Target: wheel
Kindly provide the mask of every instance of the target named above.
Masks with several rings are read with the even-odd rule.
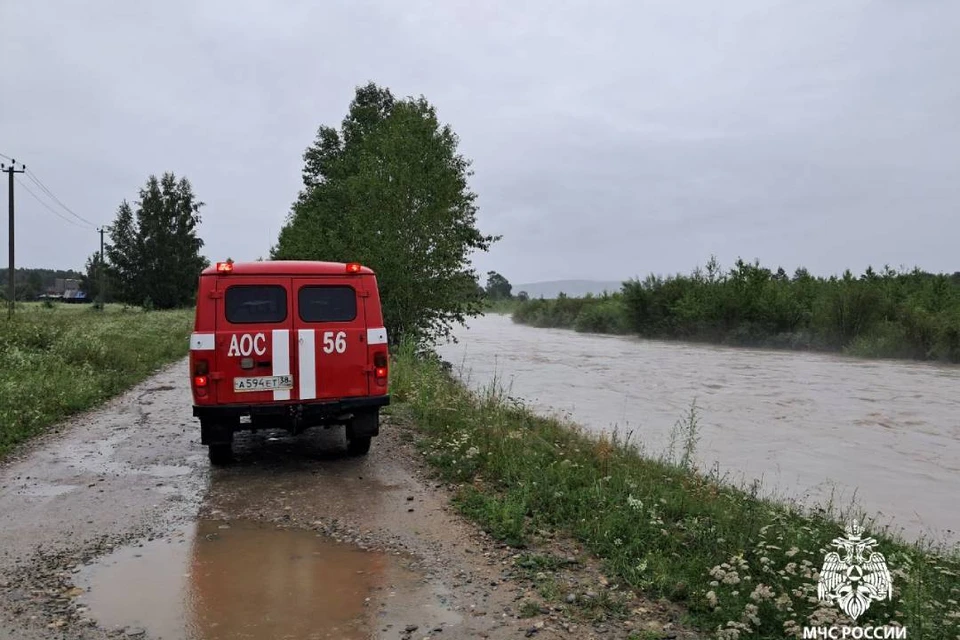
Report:
[[[349,455],[354,456],[361,456],[367,454],[370,448],[372,438],[369,435],[364,437],[355,437],[347,439],[347,450]]]
[[[208,445],[208,454],[210,463],[216,466],[223,466],[229,464],[232,460],[232,448],[231,444],[227,443],[225,444],[212,444]]]

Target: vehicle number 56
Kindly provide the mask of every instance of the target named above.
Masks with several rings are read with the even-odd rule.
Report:
[[[346,337],[343,331],[337,332],[335,336],[333,331],[328,331],[323,333],[323,351],[328,354],[336,351],[336,353],[343,353],[346,348]]]

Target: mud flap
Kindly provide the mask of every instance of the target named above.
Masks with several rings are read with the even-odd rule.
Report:
[[[346,439],[365,438],[379,435],[379,407],[375,408],[356,412],[346,427]]]
[[[230,425],[222,422],[217,422],[201,421],[201,445],[219,445],[231,444],[233,439],[233,430]]]

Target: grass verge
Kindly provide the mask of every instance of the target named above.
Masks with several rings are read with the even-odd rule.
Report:
[[[454,499],[459,510],[502,541],[522,549],[540,529],[571,536],[604,561],[606,571],[627,586],[652,598],[665,597],[686,607],[689,625],[725,638],[770,638],[801,637],[803,626],[854,625],[836,605],[818,602],[817,581],[822,563],[834,539],[843,535],[843,527],[829,514],[808,514],[793,506],[764,500],[751,492],[732,487],[688,467],[696,441],[696,413],[681,422],[676,436],[681,452],[659,459],[641,457],[625,438],[589,437],[574,426],[538,416],[504,395],[495,384],[484,394],[474,394],[455,380],[436,358],[418,356],[408,344],[397,350],[391,383],[395,416],[409,418],[419,432],[417,445],[442,478],[460,487]],[[909,638],[957,638],[960,628],[960,557],[924,544],[910,544],[870,529],[893,574],[893,599],[874,602],[854,623],[861,626],[906,626]]]
[[[159,367],[187,354],[193,315],[191,310],[146,312],[109,304],[102,313],[87,306],[64,305],[47,308],[38,304],[20,305],[13,320],[3,320],[0,336],[0,457],[19,443],[72,414],[88,409],[143,380]]]

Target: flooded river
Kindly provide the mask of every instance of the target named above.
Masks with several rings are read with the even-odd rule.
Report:
[[[726,348],[576,333],[568,330],[539,329],[513,323],[508,316],[493,315],[472,319],[456,332],[460,344],[442,344],[437,351],[476,387],[487,385],[496,374],[509,392],[540,412],[565,414],[592,431],[631,430],[649,455],[665,451],[672,428],[696,400],[701,425],[695,458],[700,469],[716,468],[734,482],[761,481],[761,492],[803,501],[808,506],[832,504],[840,510],[854,505],[912,540],[921,537],[957,544],[960,534],[960,367],[921,363],[856,360],[833,355]]]

